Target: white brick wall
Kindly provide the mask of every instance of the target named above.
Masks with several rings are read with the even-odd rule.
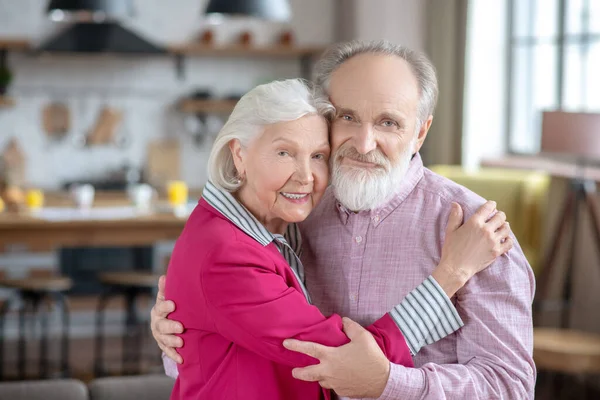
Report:
[[[211,142],[207,142],[201,147],[194,146],[183,125],[182,116],[172,111],[172,106],[178,97],[197,88],[208,88],[218,95],[245,91],[258,83],[273,79],[299,76],[299,64],[294,61],[279,60],[217,59],[190,58],[186,64],[187,77],[182,82],[176,78],[173,60],[169,57],[92,57],[72,56],[32,57],[28,55],[11,54],[10,63],[16,75],[11,94],[18,100],[15,108],[0,111],[0,150],[11,136],[16,136],[24,149],[28,160],[27,175],[30,184],[46,188],[56,188],[65,180],[99,176],[126,163],[141,167],[145,158],[146,146],[150,139],[168,136],[180,137],[182,145],[182,176],[193,187],[201,186],[206,178],[205,165]],[[76,149],[70,140],[52,145],[47,141],[41,127],[41,110],[52,99],[67,102],[71,109],[72,121],[71,137],[90,129],[102,105],[107,104],[125,110],[126,116],[122,133],[130,135],[131,143],[125,150],[109,146],[87,149]],[[201,12],[207,0],[136,0],[138,15],[130,24],[136,31],[157,42],[176,43],[194,37],[202,27]],[[55,25],[47,20],[44,11],[46,0],[0,0],[0,36],[24,36],[38,42],[57,29]],[[291,23],[300,44],[328,43],[333,41],[334,0],[292,0],[293,19]],[[225,39],[234,35],[243,28],[252,30],[258,43],[267,43],[282,26],[275,24],[261,24],[238,21],[216,29],[217,38]]]

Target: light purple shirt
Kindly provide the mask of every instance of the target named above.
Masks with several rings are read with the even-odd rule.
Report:
[[[326,315],[337,313],[351,318],[364,325],[371,323],[397,304],[410,292],[428,277],[440,260],[446,225],[453,200],[462,206],[467,220],[484,201],[480,196],[424,168],[418,153],[413,159],[396,197],[380,209],[356,213],[349,212],[338,203],[329,189],[319,206],[300,227],[304,241],[302,259],[305,270],[305,277],[313,302]],[[381,399],[469,399],[533,399],[536,371],[532,356],[533,338],[531,307],[535,286],[533,273],[516,240],[514,248],[468,282],[457,294],[453,300],[465,326],[453,334],[432,345],[424,347],[414,358],[416,368],[411,369],[392,364],[389,380]]]

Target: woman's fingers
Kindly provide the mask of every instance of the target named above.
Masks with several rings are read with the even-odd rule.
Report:
[[[498,211],[494,216],[487,221],[486,225],[494,232],[500,228],[502,227],[502,226],[506,221],[506,215],[503,211]]]
[[[511,235],[511,231],[510,226],[508,222],[505,222],[501,227],[496,230],[496,237],[501,238],[499,239],[504,239]]]

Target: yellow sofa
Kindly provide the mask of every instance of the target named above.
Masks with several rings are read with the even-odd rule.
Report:
[[[536,275],[538,275],[542,256],[543,227],[545,222],[547,199],[550,183],[550,176],[542,172],[509,169],[483,168],[474,171],[466,170],[460,166],[442,165],[435,165],[430,167],[433,172],[448,178],[489,200],[493,200],[497,202],[499,208],[507,214],[507,218],[515,235]]]

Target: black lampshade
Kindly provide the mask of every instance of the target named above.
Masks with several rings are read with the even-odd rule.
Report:
[[[216,14],[231,16],[249,16],[267,20],[282,21],[286,21],[290,19],[291,15],[290,7],[287,0],[210,0],[205,12],[207,15]]]
[[[100,19],[122,19],[132,17],[134,14],[133,0],[50,0],[47,10],[51,18],[59,20],[65,15],[74,15],[80,13],[87,13],[90,15],[100,16]]]

